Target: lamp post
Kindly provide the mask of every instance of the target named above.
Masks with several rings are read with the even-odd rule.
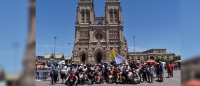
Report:
[[[134,42],[134,58],[136,58],[135,55],[136,57],[135,48],[135,37],[137,36],[133,36]]]
[[[70,49],[70,44],[72,43],[67,43],[69,44],[69,48],[68,55],[69,57]],[[68,63],[69,65],[69,61],[68,59]]]
[[[54,56],[55,54],[55,50],[56,42],[56,38],[58,37],[54,36],[55,40],[54,49]]]

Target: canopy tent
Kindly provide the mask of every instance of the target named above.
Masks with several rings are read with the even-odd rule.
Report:
[[[178,61],[174,61],[177,62],[181,62],[181,60],[176,60]]]

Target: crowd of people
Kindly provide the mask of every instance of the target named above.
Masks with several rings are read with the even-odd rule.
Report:
[[[164,74],[164,68],[167,68],[168,76],[169,77],[173,77],[174,63],[171,62],[164,65],[164,64],[160,62],[156,63],[157,62],[151,63],[136,63],[133,61],[128,62],[130,63],[123,63],[119,64],[111,63],[89,64],[83,64],[85,63],[79,64],[75,64],[73,63],[64,65],[60,65],[54,62],[51,66],[50,76],[51,78],[51,84],[55,84],[58,80],[60,77],[62,81],[62,84],[69,85],[82,85],[86,84],[90,85],[95,84],[100,84],[105,82],[110,84],[114,83],[119,84],[132,84],[149,83],[153,83],[155,78],[157,78],[157,81],[160,82],[164,82],[163,78]]]

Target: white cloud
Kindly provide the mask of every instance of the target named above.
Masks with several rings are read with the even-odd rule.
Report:
[[[135,52],[142,52],[148,49],[145,49],[147,48],[142,47],[135,47]],[[134,52],[134,47],[128,47],[128,51],[130,52]]]

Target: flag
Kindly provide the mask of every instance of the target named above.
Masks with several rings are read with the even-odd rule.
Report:
[[[109,55],[109,58],[112,60],[114,60],[116,56],[118,53],[114,50],[112,50]]]
[[[120,64],[124,59],[125,58],[121,56],[114,50],[113,49],[110,53],[109,57],[112,61],[113,59],[116,64]]]
[[[118,53],[117,56],[116,55],[115,60],[116,64],[120,64],[124,59],[125,58],[120,55]]]

